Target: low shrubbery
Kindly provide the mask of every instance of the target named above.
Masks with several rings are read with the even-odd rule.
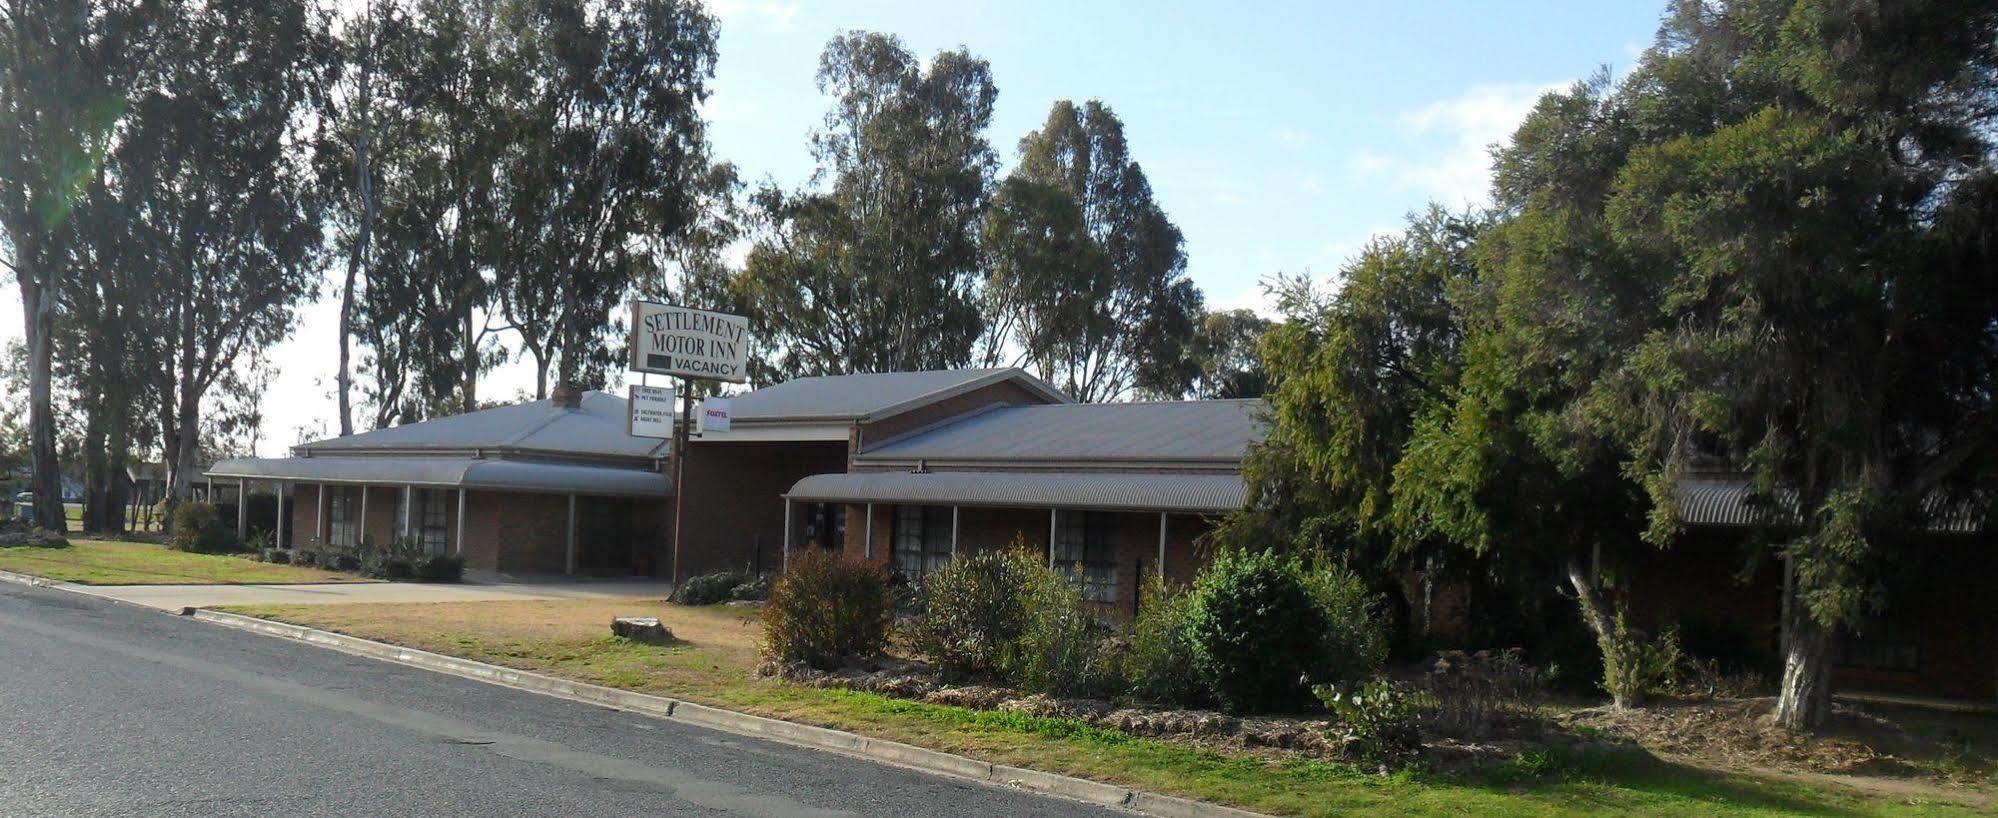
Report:
[[[1122,658],[1122,673],[1126,694],[1138,700],[1163,704],[1202,705],[1207,700],[1207,685],[1194,664],[1193,645],[1188,623],[1192,597],[1182,589],[1172,589],[1154,575],[1141,591],[1139,615],[1130,623],[1127,633],[1128,649]]]
[[[909,626],[908,640],[947,681],[994,680],[1019,669],[1021,641],[1029,625],[1030,600],[1037,595],[1035,569],[1046,570],[1044,559],[1021,548],[977,553],[959,557],[923,579],[917,591],[918,613]]]
[[[732,601],[760,601],[768,598],[771,590],[770,578],[763,576],[749,576],[727,572],[720,572],[692,577],[684,581],[674,592],[672,601],[683,605],[702,606]]]
[[[1667,692],[1675,684],[1682,658],[1676,632],[1669,629],[1655,639],[1631,627],[1624,611],[1618,610],[1612,623],[1611,633],[1598,641],[1602,651],[1603,665],[1602,687],[1620,705],[1634,706],[1642,703],[1648,695]]]
[[[27,520],[7,520],[0,523],[0,547],[12,547],[21,546],[45,548],[67,548],[71,544],[63,535],[40,527]]]
[[[1448,651],[1439,654],[1420,682],[1420,689],[1431,701],[1426,721],[1429,729],[1439,734],[1474,739],[1487,737],[1512,724],[1530,721],[1538,704],[1544,699],[1550,673],[1525,662],[1521,649],[1476,652]]]
[[[1318,685],[1312,691],[1337,720],[1332,734],[1342,755],[1350,759],[1396,768],[1414,757],[1421,749],[1417,704],[1410,694],[1392,682],[1376,679],[1354,687]]]
[[[300,566],[363,574],[373,578],[393,581],[458,582],[462,580],[464,562],[461,555],[433,554],[418,538],[406,537],[378,547],[370,537],[358,548],[352,550],[339,547],[299,548],[282,558],[267,553],[265,560],[275,562],[289,561]]]
[[[1334,658],[1324,649],[1332,625],[1297,559],[1270,551],[1221,553],[1195,583],[1186,618],[1194,662],[1217,702],[1231,712],[1295,712],[1312,700],[1311,684],[1341,681],[1333,675]]]
[[[223,521],[216,507],[211,503],[195,501],[184,501],[175,506],[166,543],[169,549],[197,553],[227,553],[240,550],[241,546],[234,531]]]
[[[762,615],[764,630],[763,653],[781,664],[800,662],[821,669],[833,669],[851,658],[873,657],[886,646],[893,616],[892,597],[886,572],[880,567],[810,548],[793,556],[788,571],[774,583]]]

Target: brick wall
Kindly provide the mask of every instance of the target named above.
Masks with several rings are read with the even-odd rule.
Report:
[[[1101,605],[1104,614],[1121,618],[1131,616],[1142,582],[1158,571],[1158,515],[1154,513],[1112,513],[1109,538],[1118,568],[1118,601]],[[1003,548],[1020,541],[1044,555],[1049,547],[1049,511],[1045,509],[964,507],[959,511],[958,550],[960,554]],[[849,506],[844,555],[890,567],[895,505],[875,504],[872,549],[867,548],[866,506]],[[1200,515],[1177,514],[1168,516],[1166,559],[1167,580],[1176,583],[1189,582],[1202,564],[1193,543],[1212,523]]]
[[[682,525],[685,541],[680,554],[682,575],[687,577],[722,571],[775,571],[780,566],[784,524],[783,496],[798,480],[813,474],[845,472],[848,444],[841,442],[702,443],[691,442],[680,489],[684,506]]]

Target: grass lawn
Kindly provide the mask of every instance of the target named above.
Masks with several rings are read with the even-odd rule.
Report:
[[[1411,771],[1380,778],[1339,764],[1307,760],[1276,762],[1130,736],[1077,721],[938,706],[860,693],[815,689],[752,678],[759,627],[753,612],[729,607],[683,608],[648,599],[313,606],[238,606],[234,611],[610,686],[664,695],[812,724],[841,728],[993,761],[1097,779],[1277,814],[1323,816],[1352,813],[1410,815],[1522,815],[1627,814],[1700,816],[1984,814],[1967,806],[1864,794],[1847,788],[1722,774],[1669,763],[1637,750],[1599,750],[1541,755],[1470,777]],[[625,642],[608,636],[608,623],[615,615],[657,615],[683,642],[664,648]]]
[[[97,585],[169,584],[250,584],[369,581],[352,575],[302,567],[258,562],[238,556],[199,554],[174,551],[157,544],[73,539],[69,548],[55,549],[28,547],[0,547],[0,570],[32,574],[50,579]]]

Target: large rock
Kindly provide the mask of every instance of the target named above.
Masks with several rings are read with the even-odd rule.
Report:
[[[655,617],[615,617],[610,628],[614,635],[649,644],[661,645],[674,643],[675,638],[671,631],[667,628]]]

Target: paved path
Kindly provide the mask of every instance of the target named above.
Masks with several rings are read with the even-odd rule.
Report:
[[[389,664],[53,590],[0,584],[0,804],[0,815],[715,815],[1108,816],[1122,813],[594,707]]]
[[[539,580],[522,582],[464,583],[328,583],[257,585],[151,585],[89,586],[88,593],[169,611],[190,607],[254,604],[303,604],[432,602],[633,597],[667,597],[672,585],[663,582],[639,580],[602,580],[546,581]]]

